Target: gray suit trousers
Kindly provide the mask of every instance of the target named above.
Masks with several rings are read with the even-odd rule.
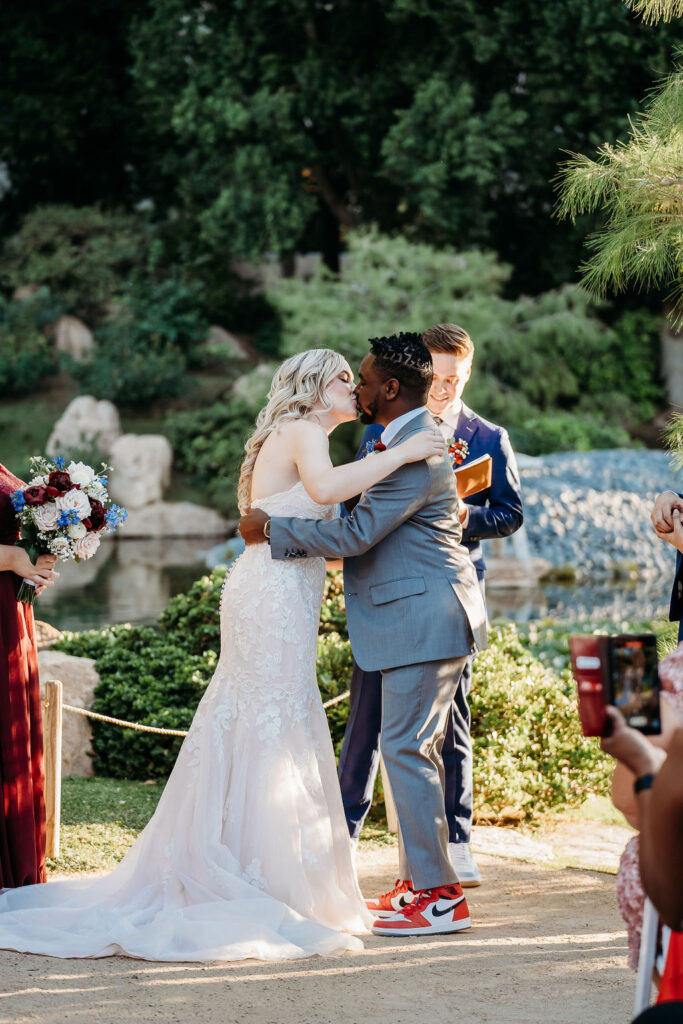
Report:
[[[448,856],[448,830],[444,799],[444,772],[441,754],[448,716],[467,658],[466,656],[382,670],[382,728],[380,744],[394,799],[399,823],[399,874],[402,879],[411,879],[416,890],[454,883],[457,878]]]

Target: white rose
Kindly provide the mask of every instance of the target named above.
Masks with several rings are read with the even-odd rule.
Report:
[[[61,513],[60,509],[57,507],[56,503],[51,502],[41,506],[34,506],[32,510],[33,517],[37,527],[42,532],[54,531],[57,527],[57,521]]]
[[[91,506],[86,494],[80,490],[74,489],[64,494],[60,495],[55,499],[55,503],[60,510],[66,511],[75,510],[81,520],[88,517],[91,511]]]
[[[74,541],[74,550],[77,557],[81,559],[87,559],[93,556],[99,547],[100,543],[100,538],[96,533],[89,532],[84,536]]]
[[[87,533],[87,528],[80,522],[78,523],[69,525],[67,528],[67,533],[69,537],[75,540],[85,537]]]
[[[50,549],[51,553],[61,560],[65,560],[73,556],[73,551],[71,542],[66,537],[55,537],[50,543]]]
[[[73,483],[82,487],[91,483],[95,476],[93,469],[82,462],[76,463],[72,461],[68,466],[67,471]]]
[[[47,485],[47,477],[43,476],[35,476],[27,485],[27,487],[39,486],[43,486]]]

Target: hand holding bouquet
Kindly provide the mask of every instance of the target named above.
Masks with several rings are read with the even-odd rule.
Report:
[[[102,466],[99,475],[90,467],[81,462],[71,462],[65,469],[65,460],[59,456],[52,459],[33,457],[31,461],[31,470],[34,475],[28,486],[12,493],[11,501],[21,525],[21,540],[17,543],[27,551],[31,562],[35,564],[40,555],[52,555],[63,561],[74,559],[79,562],[93,556],[100,545],[100,535],[112,532],[127,519],[127,511],[111,502],[107,490],[106,466]],[[27,604],[33,604],[36,596],[35,584],[29,580],[23,579],[17,598]]]

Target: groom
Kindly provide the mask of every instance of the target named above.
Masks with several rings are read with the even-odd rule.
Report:
[[[405,465],[362,495],[351,517],[332,521],[269,517],[259,509],[248,512],[239,528],[247,544],[269,540],[273,558],[344,557],[345,595],[349,634],[356,659],[363,669],[382,671],[383,707],[381,746],[399,818],[399,881],[395,889],[368,906],[379,915],[372,929],[378,934],[411,935],[459,931],[470,926],[468,907],[447,853],[448,833],[444,805],[442,747],[449,710],[469,654],[486,646],[486,617],[481,593],[468,552],[462,545],[455,480],[448,455]],[[371,350],[361,363],[356,393],[362,420],[383,425],[380,447],[392,447],[417,430],[432,429],[435,423],[425,407],[433,376],[431,357],[419,334],[410,333],[371,340]]]

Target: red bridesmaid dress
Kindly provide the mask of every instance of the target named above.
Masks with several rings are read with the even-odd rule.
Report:
[[[16,601],[17,576],[8,570],[0,573],[0,789],[2,796],[0,807],[0,888],[12,888],[46,881],[45,856],[45,818],[42,725],[37,656],[32,608]],[[0,464],[0,545],[12,545],[19,537],[18,525],[10,499],[11,492],[25,485]]]

